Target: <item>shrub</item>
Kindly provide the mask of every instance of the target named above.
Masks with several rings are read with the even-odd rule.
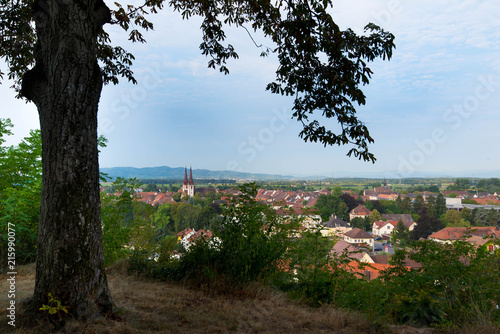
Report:
[[[396,322],[418,325],[436,325],[459,326],[480,322],[498,321],[500,316],[497,306],[500,302],[500,295],[497,284],[500,280],[499,261],[499,252],[490,252],[484,246],[477,249],[472,244],[462,241],[444,245],[431,241],[416,242],[411,252],[399,251],[399,258],[407,256],[423,265],[421,269],[408,271],[402,270],[398,272],[392,271],[387,273],[384,277],[388,295],[385,306]]]
[[[165,278],[177,279],[181,278],[193,280],[205,284],[215,284],[219,279],[234,287],[256,280],[267,280],[283,266],[284,256],[290,244],[290,238],[296,231],[298,220],[292,216],[279,216],[275,210],[266,205],[255,200],[257,189],[254,184],[240,186],[242,194],[232,199],[229,204],[224,207],[221,220],[215,223],[212,237],[200,237],[193,245],[180,251],[180,260],[164,261],[166,254],[157,261],[163,265],[154,264],[149,261],[155,272],[162,271],[157,267],[162,266],[169,269],[164,271],[165,275],[170,276]],[[140,262],[137,256],[133,261]],[[142,263],[148,262],[143,259]]]

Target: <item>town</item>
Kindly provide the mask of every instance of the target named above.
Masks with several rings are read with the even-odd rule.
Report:
[[[478,187],[470,188],[471,180],[458,178],[441,190],[435,185],[417,186],[413,192],[393,190],[386,180],[371,180],[376,186],[364,190],[344,189],[337,185],[331,185],[321,188],[321,182],[310,182],[309,188],[319,188],[315,190],[289,190],[300,186],[304,181],[291,182],[285,190],[273,185],[271,189],[259,188],[254,199],[275,209],[278,215],[296,215],[302,219],[302,228],[318,230],[321,235],[334,241],[331,251],[339,255],[346,251],[351,258],[372,265],[363,272],[367,279],[377,278],[381,270],[387,269],[395,247],[403,247],[411,240],[430,240],[440,243],[452,243],[461,239],[477,247],[485,245],[491,251],[495,246],[494,240],[500,238],[500,196],[496,191],[492,194],[486,191],[488,180],[482,180]],[[226,204],[228,198],[241,194],[237,186],[207,187],[196,187],[192,169],[185,168],[183,184],[169,186],[176,191],[162,191],[161,186],[149,183],[133,189],[134,201],[153,207],[152,222],[162,230],[161,235],[174,234],[183,245],[190,245],[203,235],[211,236],[211,225],[220,213],[220,204]],[[406,265],[418,268],[422,264],[406,259]],[[498,184],[498,179],[491,179],[492,184]],[[395,188],[402,186],[395,183]]]

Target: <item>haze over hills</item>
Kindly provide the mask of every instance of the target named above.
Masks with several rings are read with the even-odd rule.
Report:
[[[358,172],[340,171],[333,171],[329,176],[319,175],[288,175],[257,173],[241,172],[227,170],[223,171],[213,171],[205,169],[193,169],[193,177],[196,179],[222,179],[253,180],[257,181],[266,180],[295,180],[299,179],[306,180],[316,180],[336,178],[351,178],[355,177],[370,178],[399,178],[398,173],[393,171],[379,172],[366,172],[362,173]],[[100,168],[101,171],[113,178],[119,177],[145,179],[184,179],[184,167],[178,167],[160,166],[158,167],[146,167],[142,168],[130,167],[122,167]],[[478,178],[500,178],[500,171],[473,171],[451,172],[416,172],[409,175],[404,175],[403,178],[408,177],[426,178],[433,177],[442,177],[453,178],[457,177]]]
[[[100,171],[105,173],[114,178],[119,177],[145,179],[184,179],[184,167],[174,167],[162,166],[160,167],[146,167],[142,168],[126,167],[100,168]],[[193,177],[196,179],[227,179],[262,180],[280,180],[297,179],[297,177],[286,175],[252,173],[232,171],[213,171],[205,169],[193,169]]]

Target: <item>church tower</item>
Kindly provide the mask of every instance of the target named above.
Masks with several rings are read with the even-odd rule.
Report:
[[[189,178],[188,180],[187,173],[187,169],[185,166],[185,172],[184,179],[182,187],[182,192],[186,194],[190,197],[193,197],[195,192],[194,183],[192,175],[192,169],[190,165],[190,169]]]

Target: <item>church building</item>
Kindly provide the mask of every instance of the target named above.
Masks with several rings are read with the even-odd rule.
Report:
[[[189,179],[188,179],[187,175],[187,169],[185,166],[185,172],[184,179],[182,187],[182,192],[190,197],[193,197],[195,193],[195,189],[192,174],[192,169],[190,166]]]

